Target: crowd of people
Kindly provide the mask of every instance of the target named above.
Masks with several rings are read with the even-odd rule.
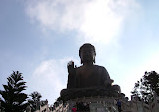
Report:
[[[76,111],[81,112],[86,111],[84,112],[90,111],[89,104],[88,103],[78,102],[77,101],[76,105],[73,106],[72,111],[73,112],[78,112]]]

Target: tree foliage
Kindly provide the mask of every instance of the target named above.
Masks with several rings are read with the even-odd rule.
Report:
[[[139,80],[141,81],[137,81],[137,84],[136,82],[133,90],[131,93],[135,96],[136,96],[140,99],[144,101],[146,103],[147,103],[151,102],[154,98],[154,96],[155,94],[159,96],[159,74],[154,71],[150,71],[152,72],[145,72],[144,76]]]
[[[23,78],[22,73],[21,73],[18,71],[12,71],[14,72],[10,75],[11,76],[7,78],[8,82],[7,80],[7,85],[3,85],[4,89],[5,90],[0,90],[0,95],[2,96],[1,103],[2,108],[1,106],[1,108],[6,112],[24,112],[25,108],[26,110],[27,103],[25,103],[25,102],[27,98],[27,94],[26,94],[21,91],[26,90],[26,87],[28,87],[24,85],[27,83],[23,81]]]
[[[28,100],[29,105],[30,103],[31,110],[32,112],[36,111],[38,107],[37,108],[39,101],[40,103],[40,98],[42,97],[40,93],[36,91],[32,93],[28,96],[31,96],[31,99]]]

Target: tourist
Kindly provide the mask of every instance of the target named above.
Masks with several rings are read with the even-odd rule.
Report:
[[[73,112],[77,112],[77,110],[76,106],[73,106],[72,111]]]

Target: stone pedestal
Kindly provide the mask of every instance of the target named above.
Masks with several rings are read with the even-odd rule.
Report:
[[[81,88],[77,89],[79,88],[73,89],[63,89],[61,92],[61,97],[60,95],[61,100],[65,101],[73,99],[81,98],[86,97],[94,97],[98,96],[105,97],[119,97],[122,95],[118,92],[120,91],[118,91],[112,87],[108,88],[97,87],[95,88]]]

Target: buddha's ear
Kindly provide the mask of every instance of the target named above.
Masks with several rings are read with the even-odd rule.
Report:
[[[93,61],[95,64],[95,55],[93,55]]]
[[[95,59],[93,61],[95,64]]]

